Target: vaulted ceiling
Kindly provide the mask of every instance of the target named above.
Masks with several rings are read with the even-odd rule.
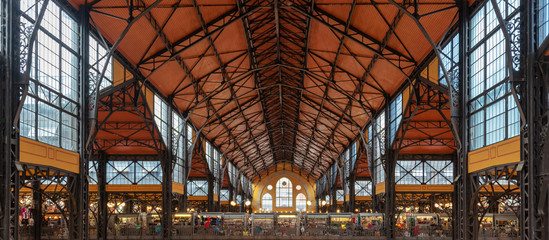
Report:
[[[414,20],[393,4],[398,4],[415,15],[429,36],[438,43],[457,21],[457,3],[453,0],[418,0],[414,1],[360,0],[349,1],[339,0],[163,0],[97,0],[89,3],[90,23],[111,43],[116,43],[123,34],[117,50],[180,111],[190,117],[191,122],[248,176],[255,177],[279,163],[289,163],[312,178],[318,178],[380,110],[391,96],[417,71],[420,64],[433,49]],[[84,0],[69,0],[77,8],[86,3]]]

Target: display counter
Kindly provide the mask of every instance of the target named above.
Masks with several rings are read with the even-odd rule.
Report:
[[[299,227],[300,214],[298,213],[278,213],[274,216],[276,216],[276,220],[275,233],[276,236],[299,236],[300,226]]]
[[[308,236],[321,236],[326,234],[326,230],[328,226],[329,220],[329,215],[326,213],[313,213],[311,214],[306,214],[304,219],[305,223],[301,223],[305,225],[304,226],[305,231],[303,235]]]
[[[355,230],[359,233],[354,235],[367,236],[379,236],[383,235],[382,231],[383,227],[383,214],[381,213],[360,213],[358,214],[359,220],[359,228]]]
[[[223,231],[224,235],[231,236],[243,236],[248,235],[249,230],[248,229],[248,220],[247,222],[248,217],[246,213],[224,213],[223,222]]]
[[[355,228],[353,221],[353,214],[349,213],[331,213],[330,216],[330,224],[327,230],[328,234],[332,235],[343,236],[348,236],[353,234],[354,226]]]
[[[273,236],[274,234],[274,230],[275,218],[274,213],[253,213],[252,216],[252,235],[255,236]]]

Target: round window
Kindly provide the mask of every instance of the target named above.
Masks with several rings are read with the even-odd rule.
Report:
[[[284,180],[282,183],[283,186],[286,186],[287,184],[286,180],[285,182]]]
[[[301,186],[299,185],[297,185],[296,188],[296,190],[301,190]]]
[[[268,185],[267,188],[268,190],[272,190],[273,186],[272,188],[272,185]]]

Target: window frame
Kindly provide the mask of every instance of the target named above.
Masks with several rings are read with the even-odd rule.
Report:
[[[276,188],[276,207],[279,208],[289,208],[293,207],[293,186],[292,182],[289,178],[285,177],[281,177],[276,183],[275,190]],[[285,179],[287,182],[287,186],[283,186],[282,183]]]
[[[306,212],[307,210],[307,198],[305,194],[303,193],[298,193],[295,198],[296,206],[296,211],[299,212]]]
[[[273,200],[274,200],[271,194],[269,193],[264,193],[261,199],[261,205],[262,211],[266,211],[268,212],[273,211]],[[270,201],[270,208],[266,208],[266,201]],[[265,198],[268,196],[270,198]]]
[[[468,58],[467,63],[469,74],[466,80],[468,90],[467,109],[467,120],[469,127],[469,152],[518,136],[520,132],[520,120],[514,99],[512,97],[511,87],[508,81],[509,75],[506,60],[505,39],[490,1],[487,1],[477,8],[472,14],[468,21],[468,30],[471,36],[468,42],[470,46],[466,53]],[[503,16],[507,22],[520,16],[519,5],[513,11],[510,6],[504,3],[497,4],[503,12]],[[488,111],[493,109],[502,103],[503,110],[492,116]],[[504,122],[500,127],[494,129],[494,125],[489,122],[495,122],[499,123]],[[493,119],[498,116],[502,119]]]
[[[20,130],[21,136],[29,138],[47,144],[75,152],[81,152],[79,139],[81,102],[82,95],[80,88],[82,80],[80,74],[82,70],[80,66],[82,59],[80,44],[80,30],[81,26],[74,14],[55,1],[51,1],[48,5],[42,21],[38,29],[32,60],[31,65],[28,94],[21,113]],[[22,1],[20,10],[22,26],[33,24],[38,13],[41,4],[28,5],[33,7],[24,10],[26,1]],[[26,70],[20,67],[20,71],[24,72]],[[23,58],[28,57],[23,54]]]

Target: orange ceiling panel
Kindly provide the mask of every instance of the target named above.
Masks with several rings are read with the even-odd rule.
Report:
[[[263,171],[283,162],[295,163],[295,167],[308,176],[318,178],[350,142],[358,136],[360,129],[370,122],[370,116],[383,108],[387,97],[395,94],[433,49],[413,20],[387,1],[358,0],[354,6],[352,1],[334,0],[319,0],[312,3],[305,0],[253,1],[239,7],[234,0],[164,0],[142,18],[135,21],[117,49],[161,95],[173,97],[173,105],[186,114],[195,126],[250,177],[259,177]],[[124,0],[102,0],[91,6],[90,22],[112,45],[131,21],[130,14],[135,18],[155,0],[134,1],[134,9],[129,10],[129,2]],[[458,7],[450,0],[427,0],[418,2],[416,10],[412,4],[404,7],[409,11],[425,14],[419,21],[436,44],[454,23]],[[151,124],[151,112],[141,116],[137,110],[127,107],[109,116],[109,121],[140,121]],[[452,151],[452,147],[411,145],[404,151],[437,153]],[[145,139],[145,134],[140,132],[132,134],[130,130],[102,131],[99,136],[106,139],[115,138],[116,134]],[[443,117],[427,110],[414,116],[412,121],[442,121]],[[428,134],[451,138],[444,128],[425,130]],[[413,130],[404,136],[411,139],[425,137],[421,131]],[[112,146],[109,151],[125,152],[133,146]],[[159,141],[159,134],[155,130],[148,132],[150,141]],[[85,0],[68,0],[77,9]],[[99,120],[106,118],[108,112],[99,112]],[[449,110],[443,109],[443,114],[449,119]]]

